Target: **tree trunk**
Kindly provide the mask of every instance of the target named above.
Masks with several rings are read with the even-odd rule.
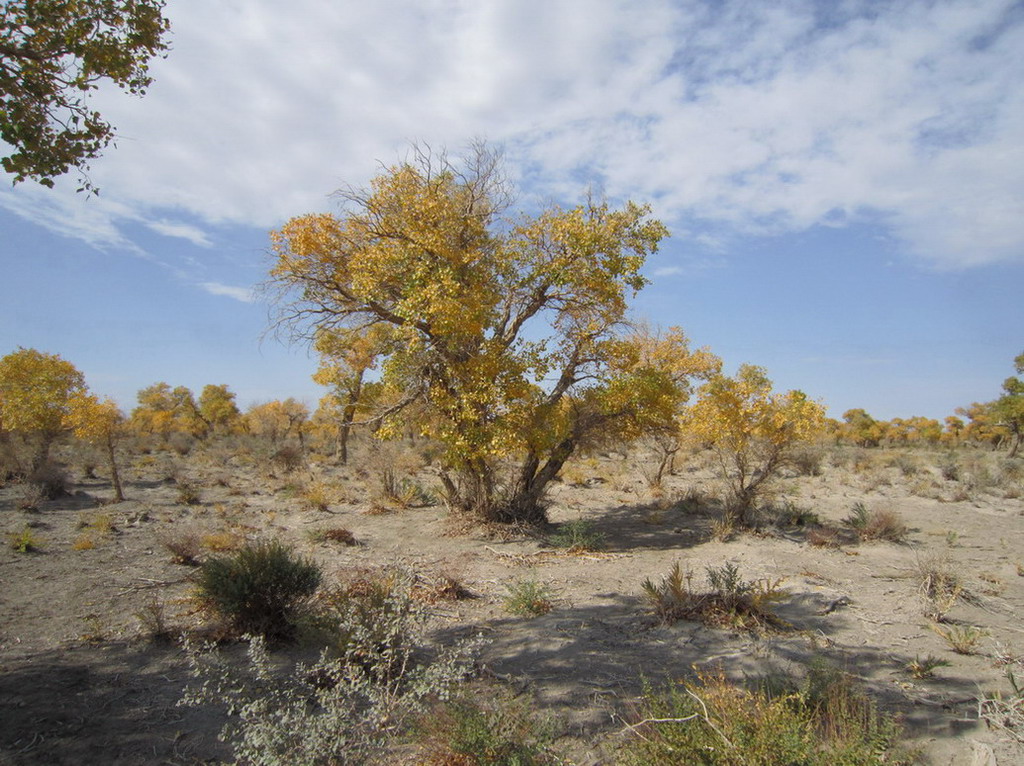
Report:
[[[123,492],[115,457],[115,453],[113,439],[107,438],[107,453],[115,494],[115,502],[123,502],[125,499]]]

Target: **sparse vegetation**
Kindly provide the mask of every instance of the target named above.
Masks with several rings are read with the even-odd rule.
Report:
[[[659,689],[648,687],[635,722],[625,729],[624,762],[638,766],[666,766],[684,763],[698,763],[710,766],[746,766],[750,764],[805,764],[809,766],[909,764],[915,759],[897,749],[900,728],[842,673],[822,666],[813,666],[803,683],[784,678],[770,678],[751,690],[731,682],[719,671],[700,672],[696,680]]]
[[[288,548],[275,540],[246,545],[230,556],[210,558],[201,565],[197,580],[197,596],[199,601],[228,623],[239,635],[250,634],[279,639],[293,638],[299,616],[320,584],[322,575],[320,569],[311,562],[295,556]]]
[[[680,620],[696,620],[712,626],[756,630],[785,627],[785,623],[771,611],[772,605],[786,599],[789,594],[781,588],[781,580],[762,579],[747,581],[740,577],[738,567],[730,562],[718,567],[708,567],[706,571],[708,590],[700,591],[693,587],[693,572],[684,572],[678,561],[657,586],[648,578],[642,584],[643,593],[648,603],[661,621],[668,623]]]
[[[554,534],[549,537],[549,542],[552,546],[572,552],[583,552],[599,550],[605,546],[605,535],[595,530],[592,523],[583,519],[565,522],[558,527]]]
[[[504,608],[511,614],[523,617],[536,617],[549,613],[553,608],[552,598],[554,594],[549,586],[541,582],[534,575],[527,578],[513,580],[506,584],[507,594],[504,600]]]

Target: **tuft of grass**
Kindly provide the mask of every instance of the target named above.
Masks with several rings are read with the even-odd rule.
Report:
[[[976,626],[964,625],[952,625],[946,626],[935,624],[930,628],[946,641],[954,652],[964,655],[973,655],[978,654],[978,645],[983,637],[989,636],[989,632]]]
[[[907,672],[915,679],[925,679],[934,677],[934,670],[939,667],[949,667],[952,663],[946,660],[929,655],[922,659],[921,657],[916,655],[914,660],[910,661],[904,666]]]
[[[594,530],[592,522],[582,519],[562,523],[548,541],[554,547],[564,549],[570,552],[585,552],[603,549],[605,542],[605,535]]]
[[[623,747],[625,758],[619,761],[637,766],[666,766],[677,764],[701,764],[705,766],[745,766],[749,764],[799,764],[803,766],[834,766],[841,764],[864,766],[913,764],[914,758],[898,748],[900,729],[892,718],[879,712],[872,700],[844,673],[815,664],[802,683],[788,678],[767,679],[752,690],[729,682],[721,671],[700,671],[696,680],[659,689],[647,686],[636,722],[622,730],[629,738]]]
[[[27,525],[19,532],[8,532],[5,536],[7,539],[10,549],[19,553],[36,553],[41,552],[43,548],[41,540],[34,533],[31,526]]]
[[[504,609],[514,615],[524,617],[536,617],[550,612],[553,607],[552,599],[554,594],[550,587],[538,581],[534,575],[524,579],[515,580],[506,584],[507,594],[504,600]]]

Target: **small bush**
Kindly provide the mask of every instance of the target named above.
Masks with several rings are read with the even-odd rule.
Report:
[[[988,636],[988,632],[976,626],[964,626],[956,625],[944,626],[935,624],[931,626],[933,631],[945,640],[954,652],[964,655],[972,655],[977,654],[978,645],[982,638]]]
[[[276,541],[248,544],[230,556],[213,558],[203,563],[199,571],[197,587],[199,601],[212,609],[240,634],[253,634],[272,638],[287,639],[293,636],[297,618],[321,582],[321,569],[314,563],[294,556],[288,548]]]
[[[730,683],[721,672],[700,672],[696,681],[656,690],[648,686],[639,713],[640,720],[628,727],[625,733],[632,735],[625,746],[625,763],[641,766],[666,766],[677,764],[701,764],[705,766],[791,765],[814,766],[875,766],[913,763],[913,758],[898,750],[899,727],[856,688],[845,674],[813,667],[802,685],[788,679],[773,679],[752,690]]]
[[[69,480],[66,473],[62,467],[51,461],[44,463],[29,474],[26,481],[30,488],[34,489],[43,500],[54,500],[68,495],[68,488]]]
[[[420,763],[426,766],[538,766],[563,763],[550,753],[551,727],[544,721],[539,721],[526,702],[508,699],[494,699],[483,701],[464,697],[446,704],[437,705],[419,721],[417,739],[422,743],[424,752]]]
[[[202,546],[201,537],[194,531],[188,530],[168,534],[162,537],[160,541],[162,545],[171,555],[172,563],[188,566],[198,566]]]
[[[684,574],[678,562],[660,584],[656,585],[648,578],[642,584],[644,596],[662,622],[668,623],[683,619],[699,621],[712,626],[754,630],[786,626],[771,610],[773,604],[785,599],[789,594],[780,588],[781,580],[762,579],[747,581],[740,578],[738,568],[733,564],[707,568],[708,591],[696,591],[693,586],[693,574],[689,571]]]
[[[426,711],[429,702],[448,699],[454,687],[466,676],[480,641],[463,641],[428,660],[404,665],[390,675],[324,655],[313,665],[300,664],[284,672],[270,660],[264,641],[258,637],[250,641],[248,667],[240,668],[207,647],[186,646],[193,680],[179,704],[194,706],[226,706],[232,714],[220,737],[232,747],[236,762],[256,766],[314,766],[364,763],[383,754],[394,736]]]
[[[186,505],[192,506],[201,504],[201,499],[200,488],[197,482],[189,479],[181,478],[177,478],[175,481],[177,488],[177,504]]]
[[[334,498],[334,493],[331,487],[323,481],[312,481],[299,490],[299,495],[304,509],[314,511],[327,512]]]
[[[553,593],[548,585],[539,582],[536,578],[531,576],[530,578],[512,581],[506,585],[508,592],[504,601],[505,610],[514,615],[524,617],[536,617],[550,612],[553,607],[552,599]]]
[[[20,532],[9,532],[5,535],[8,541],[8,546],[14,551],[20,553],[36,553],[42,551],[42,543],[35,535],[30,525],[26,525]]]
[[[301,448],[295,445],[288,444],[279,448],[270,458],[271,464],[276,468],[286,473],[290,473],[302,467],[305,461],[305,456]]]
[[[555,547],[565,549],[571,552],[583,552],[599,550],[604,547],[605,537],[602,533],[595,531],[592,523],[586,520],[580,519],[562,523],[554,534],[549,539],[549,543]]]
[[[867,510],[863,503],[859,502],[853,506],[850,516],[844,519],[843,523],[855,531],[861,541],[881,540],[897,543],[904,543],[909,532],[908,528],[899,513],[886,509]]]

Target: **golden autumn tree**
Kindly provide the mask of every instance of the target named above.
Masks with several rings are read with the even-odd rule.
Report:
[[[17,434],[34,444],[29,473],[35,473],[47,461],[52,443],[66,429],[64,422],[72,396],[85,388],[83,375],[74,365],[55,354],[50,354],[31,349],[20,348],[0,359],[0,428],[7,432]]]
[[[70,397],[68,411],[65,417],[65,424],[78,438],[102,448],[108,460],[116,503],[125,500],[118,470],[115,449],[117,442],[124,434],[125,417],[115,402],[108,398],[102,400],[83,389],[76,392]]]
[[[376,324],[364,329],[339,327],[326,330],[318,334],[313,346],[320,355],[320,364],[313,376],[313,381],[330,388],[329,399],[321,404],[321,408],[338,410],[337,456],[343,465],[348,462],[348,441],[351,428],[361,404],[365,407],[364,394],[367,373],[376,368],[379,359],[388,353],[393,336],[388,324]]]
[[[252,405],[244,416],[245,429],[251,434],[267,438],[276,447],[280,441],[286,440],[293,434],[299,439],[300,447],[304,445],[304,427],[310,415],[308,406],[292,398],[277,400]]]
[[[401,432],[411,420],[422,433],[444,444],[441,477],[451,509],[485,520],[528,523],[544,521],[543,492],[578,446],[597,433],[631,435],[660,417],[677,379],[631,349],[624,323],[629,299],[646,283],[640,268],[668,232],[643,206],[628,202],[619,209],[593,199],[568,209],[550,207],[534,215],[506,216],[510,196],[496,153],[478,143],[459,164],[441,154],[417,151],[411,160],[389,168],[373,180],[369,189],[342,192],[347,205],[341,217],[322,214],[298,216],[272,235],[277,259],[270,282],[280,288],[279,319],[305,340],[336,329],[353,339],[375,327],[386,327],[394,340],[381,362],[382,401],[392,402],[377,413],[383,435]]]
[[[158,435],[166,439],[173,433],[183,433],[194,436],[203,436],[207,430],[207,425],[200,416],[199,408],[191,390],[184,386],[173,387],[164,382],[158,382],[150,386],[140,390],[137,395],[138,406],[131,412],[131,426],[140,433]]]
[[[819,435],[824,429],[825,415],[823,406],[796,389],[783,394],[773,392],[772,383],[762,367],[742,364],[734,378],[718,374],[701,388],[698,400],[686,409],[683,419],[684,428],[700,442],[711,446],[718,455],[722,476],[729,488],[726,511],[727,520],[746,527],[758,499],[792,455],[794,447]]]
[[[207,384],[200,394],[196,411],[198,417],[204,425],[206,432],[225,433],[231,432],[241,421],[241,414],[235,401],[235,395],[226,384]]]

